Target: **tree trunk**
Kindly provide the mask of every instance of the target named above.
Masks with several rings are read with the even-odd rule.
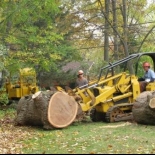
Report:
[[[113,20],[113,26],[117,31],[117,26],[118,28],[117,23],[117,18],[116,5],[116,0],[112,0],[112,6]],[[114,38],[114,59],[117,60],[118,60],[118,36],[116,32],[116,31],[113,30]]]
[[[133,105],[132,111],[134,120],[138,123],[141,124],[151,125],[155,125],[155,90],[154,92],[150,91],[146,91],[142,93],[141,93],[139,97],[136,100]]]
[[[104,31],[105,36],[104,41],[104,60],[107,62],[109,62],[109,24],[107,20],[105,20],[105,33]],[[109,5],[110,1],[109,0],[105,0],[105,8],[106,12],[105,10],[106,17],[109,21]]]
[[[126,14],[127,8],[126,9],[127,5],[127,1],[126,0],[122,0],[123,5],[122,9],[123,23],[124,27],[123,25],[124,37],[124,45],[123,43],[124,47],[125,55],[126,57],[129,56],[128,45],[128,34],[127,19],[127,12]],[[130,72],[130,74],[134,74],[134,71],[133,66],[131,61],[129,61],[127,65],[128,65],[128,68]]]
[[[58,91],[46,91],[42,92],[40,91],[33,95],[26,96],[21,98],[18,103],[17,108],[17,115],[15,119],[15,124],[18,125],[30,125],[43,126],[43,128],[47,129],[60,128],[64,128],[68,126],[75,120],[78,110],[78,105],[74,98],[73,97],[68,95],[67,93]]]

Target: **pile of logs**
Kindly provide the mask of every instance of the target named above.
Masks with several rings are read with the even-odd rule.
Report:
[[[30,125],[43,126],[44,130],[45,129],[64,128],[68,126],[72,123],[77,119],[84,116],[84,111],[83,113],[80,105],[79,105],[77,101],[74,97],[69,95],[65,92],[61,91],[56,91],[52,90],[54,91],[42,91],[38,92],[35,94],[27,96],[22,97],[19,101],[17,107],[17,115],[15,119],[15,124],[18,125]],[[142,124],[155,125],[155,91],[145,91],[140,94],[133,104],[132,111],[132,116],[134,121],[140,124]]]

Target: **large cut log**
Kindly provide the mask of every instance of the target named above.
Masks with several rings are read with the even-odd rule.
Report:
[[[140,124],[153,125],[155,125],[155,91],[145,91],[147,92],[142,92],[136,100],[133,105],[132,109],[133,117],[135,121],[136,122]]]
[[[51,98],[49,102],[48,111],[48,120],[50,124],[57,128],[63,128],[69,125],[73,122],[76,117],[78,108],[78,105],[72,96],[70,96],[66,93],[60,92],[56,92]]]
[[[74,98],[73,97],[68,95],[67,93],[58,91],[46,91],[42,92],[40,91],[33,95],[26,96],[21,98],[19,101],[17,105],[17,115],[15,119],[15,124],[18,125],[32,125],[43,126],[43,128],[47,129],[60,128],[64,128],[68,126],[75,120],[78,110],[78,105]]]

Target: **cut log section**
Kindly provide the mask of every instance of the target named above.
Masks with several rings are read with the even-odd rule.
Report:
[[[72,96],[70,96],[66,93],[62,92],[57,92],[51,97],[48,108],[48,120],[51,125],[57,128],[63,128],[68,126],[73,122],[76,117],[78,109],[78,105]]]
[[[43,128],[48,129],[59,128],[63,128],[69,126],[75,119],[77,115],[78,111],[78,104],[73,97],[68,95],[67,93],[58,91],[44,91],[40,92],[37,92],[36,94],[23,97],[20,99],[17,105],[17,115],[15,119],[15,125],[32,125],[43,126]]]
[[[150,108],[155,110],[155,98],[152,98],[149,103]]]

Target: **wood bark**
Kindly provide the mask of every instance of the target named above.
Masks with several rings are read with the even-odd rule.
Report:
[[[144,91],[146,92],[142,92],[136,100],[133,105],[132,111],[133,115],[134,121],[140,124],[153,125],[155,125],[155,91]]]
[[[109,62],[109,24],[107,20],[105,20],[105,26],[104,37],[105,35],[104,40],[104,60],[107,62]],[[110,1],[109,0],[105,0],[105,14],[107,19],[109,20],[109,5]]]
[[[128,33],[127,18],[127,1],[126,0],[122,0],[122,5],[123,3],[122,10],[123,21],[123,25],[124,39],[123,37],[124,41],[124,45],[123,43],[124,46],[124,50],[126,58],[128,56],[129,56],[128,41]],[[130,74],[134,74],[134,71],[133,66],[131,61],[128,61],[128,68],[130,72]]]
[[[23,97],[19,100],[17,107],[17,115],[15,119],[15,125],[24,125],[41,126],[45,129],[64,128],[68,126],[75,120],[78,110],[78,105],[74,98],[73,97],[68,95],[67,93],[58,91],[45,91],[39,93],[35,96],[36,95],[31,95]]]
[[[112,0],[112,8],[113,22],[113,26],[117,31],[117,26],[118,28],[117,23],[117,19],[116,4],[116,0]],[[118,37],[117,33],[113,30],[114,38],[114,59],[117,60],[118,60]]]

